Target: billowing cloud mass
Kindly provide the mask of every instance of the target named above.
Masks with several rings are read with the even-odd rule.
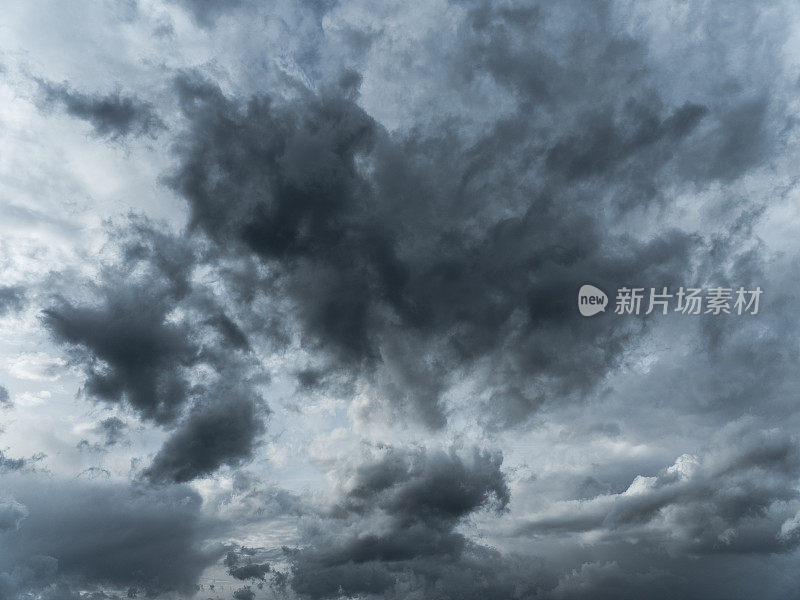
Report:
[[[500,468],[502,457],[475,450],[466,461],[453,452],[397,451],[389,447],[381,459],[359,466],[348,480],[349,487],[323,520],[324,525],[309,528],[307,546],[290,554],[293,577],[291,587],[301,596],[318,598],[394,592],[401,581],[413,576],[413,585],[451,597],[491,597],[501,591],[507,593],[509,589],[481,564],[484,555],[491,557],[490,549],[474,545],[454,528],[473,512],[487,506],[501,512],[509,503],[509,491]],[[449,578],[452,588],[445,584]]]
[[[124,593],[148,595],[169,591],[190,592],[203,568],[217,560],[223,549],[205,543],[203,532],[215,526],[200,513],[200,499],[196,492],[181,486],[159,491],[110,484],[90,485],[74,482],[66,484],[39,480],[26,482],[14,481],[16,500],[3,500],[4,550],[0,560],[4,574],[20,593],[46,593],[57,585],[73,591],[104,585]]]
[[[209,405],[196,406],[186,420],[176,431],[159,452],[145,473],[148,477],[156,481],[167,480],[182,482],[190,481],[199,476],[214,472],[223,464],[236,466],[252,458],[255,439],[264,432],[263,409],[259,411],[261,398],[248,396],[246,390],[237,390],[234,386],[204,391],[204,395],[210,399]]]
[[[213,472],[223,465],[236,466],[250,458],[264,428],[263,422],[269,411],[254,384],[248,380],[249,348],[243,333],[208,293],[190,290],[186,278],[191,270],[192,251],[186,245],[168,238],[139,220],[130,225],[141,238],[124,246],[125,265],[105,273],[95,291],[101,299],[93,304],[74,304],[63,298],[43,312],[43,322],[55,339],[69,347],[74,362],[81,366],[86,376],[84,390],[87,395],[110,404],[126,403],[144,420],[175,430],[143,475],[154,481],[185,482]],[[115,416],[101,421],[108,447],[119,437],[121,421]],[[176,320],[173,315],[177,305],[192,313],[183,320]],[[202,318],[199,328],[189,325],[199,314]],[[216,374],[209,380],[206,372],[210,370]]]
[[[800,19],[789,2],[567,2],[449,0],[386,4],[357,1],[150,0],[73,9],[55,1],[10,7],[0,47],[0,122],[0,328],[0,599],[162,597],[339,599],[775,599],[796,598],[800,531],[800,440],[797,300],[800,295],[796,164]],[[578,290],[588,283],[609,299],[589,318],[578,312]],[[641,288],[641,310],[617,311],[622,288]],[[706,295],[698,315],[679,308],[691,287]],[[731,293],[725,310],[712,310],[712,289]],[[757,306],[736,304],[739,290],[760,293]]]
[[[608,540],[629,538],[640,530],[646,530],[648,537],[659,540],[669,549],[698,554],[716,553],[787,552],[797,543],[795,509],[798,497],[794,476],[799,456],[797,442],[780,431],[748,431],[749,419],[725,428],[710,451],[701,457],[685,454],[652,477],[637,476],[624,491],[554,504],[520,528],[519,535],[535,535],[556,531],[566,534],[597,532]]]
[[[59,339],[90,352],[86,386],[89,393],[105,400],[116,401],[124,397],[147,418],[160,422],[175,420],[177,411],[188,395],[188,384],[180,375],[181,368],[193,364],[199,350],[187,339],[188,333],[165,321],[168,308],[167,304],[155,305],[158,299],[149,295],[150,289],[125,289],[123,297],[110,297],[106,305],[98,308],[77,307],[67,304],[51,309],[45,313],[48,325]]]

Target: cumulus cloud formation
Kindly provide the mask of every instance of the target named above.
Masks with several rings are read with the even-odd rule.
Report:
[[[169,306],[152,296],[149,289],[121,288],[121,296],[111,296],[102,307],[93,308],[76,307],[66,304],[48,310],[45,314],[47,324],[59,339],[80,348],[87,348],[91,354],[87,361],[87,392],[109,401],[119,401],[124,397],[146,417],[159,422],[168,422],[175,419],[178,408],[186,401],[189,386],[181,376],[181,367],[192,365],[198,351],[187,338],[186,330],[165,321]]]
[[[647,538],[648,542],[695,555],[722,553],[787,552],[792,550],[797,541],[795,537],[794,510],[798,500],[795,474],[799,457],[797,441],[779,430],[753,431],[747,427],[752,424],[747,420],[726,427],[712,448],[704,456],[684,455],[652,477],[637,476],[626,490],[618,494],[602,494],[589,499],[560,503],[549,508],[521,528],[520,535],[540,535],[544,533],[581,534],[597,533],[607,540]]]
[[[153,481],[164,481],[185,482],[213,472],[224,464],[236,466],[252,458],[255,441],[264,431],[263,419],[266,411],[261,398],[248,395],[246,390],[237,390],[232,386],[211,390],[204,394],[210,403],[196,406],[155,457],[151,465],[144,474]]]
[[[182,244],[138,219],[130,225],[137,239],[124,245],[121,265],[107,271],[95,290],[98,300],[91,304],[77,304],[63,298],[43,312],[43,321],[55,340],[65,345],[85,374],[85,393],[101,401],[132,407],[142,419],[174,430],[144,475],[154,481],[185,482],[211,473],[223,465],[235,466],[250,458],[259,436],[265,432],[263,421],[269,411],[254,383],[248,380],[249,347],[241,342],[242,332],[205,291],[193,291],[187,280],[193,268],[192,253]],[[101,423],[109,447],[119,438],[122,422],[111,417]],[[174,318],[176,306],[181,306],[189,315],[182,320]],[[210,368],[216,375],[208,381],[202,380]],[[208,315],[194,325],[196,315]]]
[[[648,76],[643,42],[613,28],[610,7],[592,7],[594,16],[565,33],[557,14],[548,19],[539,7],[528,10],[467,5],[464,12],[464,57],[481,57],[477,68],[502,88],[513,86],[516,108],[476,134],[452,119],[392,135],[359,105],[360,74],[347,70],[313,90],[297,83],[288,100],[268,94],[232,99],[216,84],[194,71],[181,74],[175,82],[180,107],[190,127],[177,148],[180,164],[169,181],[189,202],[191,230],[205,233],[229,255],[257,258],[269,274],[249,283],[276,301],[289,302],[306,348],[317,351],[317,368],[300,373],[333,373],[367,380],[375,404],[387,404],[435,429],[445,426],[447,393],[465,370],[481,373],[477,391],[490,400],[487,425],[503,428],[525,419],[547,400],[584,394],[614,368],[639,339],[637,328],[582,322],[571,303],[576,282],[591,280],[611,290],[632,281],[670,285],[704,276],[718,267],[714,253],[701,262],[692,258],[725,241],[703,236],[703,231],[664,227],[641,236],[615,224],[650,206],[669,202],[663,190],[683,183],[708,185],[740,176],[763,161],[772,140],[764,129],[768,104],[741,90],[714,106],[709,90],[694,87],[688,97],[667,99],[660,94],[655,75]],[[688,173],[698,147],[704,147],[709,171]],[[570,35],[581,36],[585,47],[570,47]],[[562,44],[551,48],[544,40],[562,35]],[[617,81],[630,82],[620,96]],[[541,37],[526,35],[527,29],[541,31]],[[301,383],[326,381],[318,375]]]
[[[229,251],[255,255],[272,268],[268,280],[254,284],[290,299],[306,345],[328,354],[325,369],[372,377],[382,396],[435,429],[445,424],[445,409],[441,398],[455,372],[485,359],[504,373],[505,385],[490,382],[502,412],[496,418],[501,426],[536,409],[541,388],[560,394],[585,389],[615,365],[632,332],[580,324],[568,299],[576,281],[592,277],[601,281],[626,281],[635,276],[676,282],[689,268],[688,259],[699,240],[683,232],[670,230],[645,243],[608,235],[588,216],[594,206],[560,186],[529,186],[529,206],[515,205],[519,191],[506,198],[499,189],[496,207],[486,197],[480,214],[462,214],[459,205],[480,194],[467,183],[477,174],[457,165],[457,151],[444,156],[424,156],[423,152],[442,152],[454,140],[424,139],[394,140],[357,105],[349,87],[329,89],[318,95],[303,91],[290,105],[280,106],[269,97],[253,98],[246,106],[226,98],[217,86],[183,75],[176,85],[192,131],[180,151],[185,159],[172,184],[189,199],[192,223]],[[686,106],[654,127],[687,131],[704,111]],[[449,174],[431,183],[431,169]],[[507,147],[503,152],[518,153],[519,147]]]
[[[796,596],[800,527],[798,427],[797,218],[797,13],[788,2],[567,2],[452,0],[387,5],[356,1],[158,0],[86,6],[79,14],[59,2],[11,7],[0,46],[2,139],[0,229],[0,472],[0,599],[129,597],[443,599],[782,599]],[[761,292],[757,314],[692,314],[647,309],[651,291],[740,287]],[[586,283],[608,295],[606,309],[586,318],[576,308],[576,293]],[[617,289],[643,288],[642,314],[616,314]],[[75,134],[72,118],[94,135]]]
[[[503,457],[475,449],[465,460],[453,451],[449,453],[385,448],[383,456],[374,461],[359,465],[347,480],[347,490],[318,527],[309,527],[307,545],[303,548],[289,553],[292,566],[292,589],[303,597],[324,598],[346,595],[393,593],[400,579],[412,578],[415,586],[431,590],[442,585],[442,579],[467,579],[458,583],[457,589],[441,590],[449,597],[492,597],[503,584],[498,581],[483,582],[487,569],[480,568],[481,554],[492,556],[491,550],[473,545],[454,528],[474,511],[489,507],[501,512],[509,503],[509,491],[500,468]]]

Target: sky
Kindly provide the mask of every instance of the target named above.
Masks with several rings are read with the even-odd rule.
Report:
[[[115,598],[446,600],[800,599],[800,321],[800,186],[800,14],[794,2],[673,0],[607,1],[127,0],[9,0],[0,19],[0,600],[103,600]],[[584,284],[601,305],[585,317]],[[690,289],[700,303],[686,310]]]

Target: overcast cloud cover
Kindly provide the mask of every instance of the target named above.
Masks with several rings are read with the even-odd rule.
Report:
[[[800,322],[800,186],[800,12],[794,2],[574,1],[159,0],[68,2],[13,0],[4,4],[0,42],[0,599],[91,600],[118,598],[453,600],[800,599]],[[621,287],[762,288],[758,314],[613,314],[614,292]],[[576,291],[586,282],[607,291],[612,307],[592,318],[579,315]]]

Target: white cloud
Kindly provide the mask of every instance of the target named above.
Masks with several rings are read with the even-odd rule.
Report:
[[[43,352],[24,352],[8,362],[8,370],[10,374],[19,379],[28,380],[40,380],[55,381],[59,379],[62,375],[63,370],[67,367],[66,361],[61,358],[51,356]]]

